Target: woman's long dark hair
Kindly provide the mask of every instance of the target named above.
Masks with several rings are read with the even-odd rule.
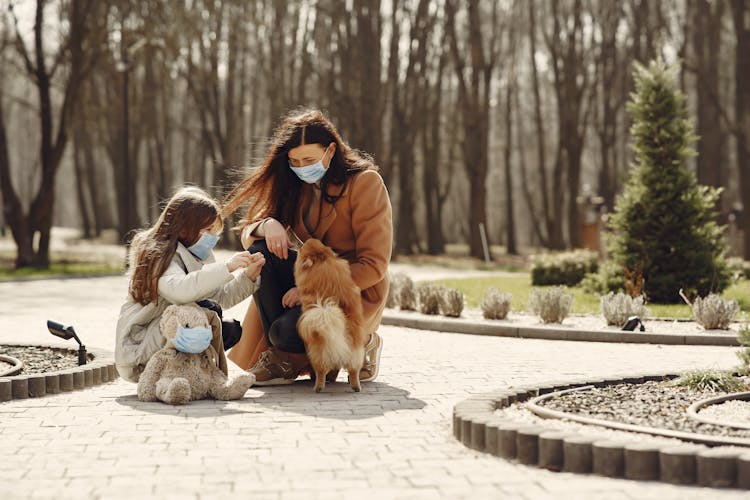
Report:
[[[217,202],[204,191],[196,187],[183,187],[170,199],[153,227],[138,232],[133,238],[130,249],[130,273],[129,292],[134,301],[144,305],[157,300],[158,296],[157,289],[158,281],[170,264],[179,242],[186,246],[190,246],[198,242],[200,231],[215,222],[220,215],[220,208]]]
[[[249,207],[239,226],[267,217],[273,217],[284,225],[295,225],[301,190],[303,183],[289,167],[288,151],[303,144],[319,144],[326,149],[332,142],[337,145],[330,164],[321,182],[321,199],[334,204],[343,192],[348,178],[358,172],[371,169],[378,170],[370,158],[351,148],[346,144],[332,124],[321,111],[313,109],[292,112],[282,122],[276,130],[268,153],[262,165],[247,176],[227,195],[224,202],[223,215],[227,217],[249,201]],[[340,186],[331,193],[328,186]]]

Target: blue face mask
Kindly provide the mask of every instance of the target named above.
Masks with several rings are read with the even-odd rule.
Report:
[[[194,354],[201,353],[206,350],[209,346],[213,337],[212,329],[205,327],[188,328],[180,325],[176,336],[172,341],[175,349],[181,352]]]
[[[311,184],[318,182],[322,179],[325,174],[327,169],[323,165],[322,160],[325,156],[325,152],[323,157],[318,161],[310,165],[299,167],[295,167],[290,164],[289,165],[292,171],[304,182]]]
[[[209,232],[204,232],[196,243],[187,249],[200,260],[204,260],[209,254],[219,240],[220,237]]]

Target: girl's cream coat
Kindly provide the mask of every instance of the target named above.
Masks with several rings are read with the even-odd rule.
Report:
[[[150,357],[164,345],[165,341],[159,330],[159,321],[165,309],[172,304],[189,304],[206,298],[217,302],[224,310],[232,307],[252,294],[258,288],[258,283],[254,282],[243,273],[231,274],[223,262],[216,262],[213,253],[203,261],[199,260],[179,242],[177,250],[168,268],[158,282],[158,300],[144,306],[133,301],[131,296],[122,307],[117,325],[115,356],[116,365],[119,375],[128,381],[137,382],[139,377]]]

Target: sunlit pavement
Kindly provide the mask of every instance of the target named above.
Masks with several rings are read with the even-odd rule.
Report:
[[[470,395],[512,385],[554,379],[708,367],[728,368],[738,363],[734,348],[565,342],[472,336],[383,327],[380,332],[385,340],[379,380],[364,385],[362,394],[351,393],[343,375],[322,394],[315,394],[308,380],[277,388],[252,388],[240,402],[201,401],[182,407],[137,402],[134,385],[121,380],[90,389],[53,396],[0,403],[0,479],[2,498],[143,497],[355,498],[375,496],[386,498],[707,498],[747,498],[743,492],[555,473],[519,465],[467,449],[453,438],[451,430],[452,406]],[[0,340],[66,344],[45,331],[46,318],[73,324],[87,346],[113,350],[117,315],[128,284],[123,276],[86,279],[54,279],[0,283]],[[245,302],[226,313],[241,319]]]

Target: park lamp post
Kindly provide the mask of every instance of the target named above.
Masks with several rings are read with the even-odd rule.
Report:
[[[164,41],[160,39],[153,39],[146,37],[140,39],[127,48],[124,45],[124,37],[121,33],[121,58],[116,64],[116,70],[122,74],[123,92],[122,100],[123,110],[122,122],[123,130],[122,147],[124,188],[125,198],[122,217],[123,236],[124,240],[123,243],[128,244],[130,239],[129,235],[132,227],[131,219],[131,213],[132,197],[135,192],[133,185],[129,154],[129,73],[133,66],[131,62],[133,56],[142,48],[147,45],[152,45],[163,48],[164,46]]]
[[[65,340],[68,340],[73,337],[79,345],[78,356],[78,366],[85,365],[87,360],[86,349],[78,337],[72,325],[66,326],[60,323],[48,319],[47,323],[47,327],[50,333]]]

